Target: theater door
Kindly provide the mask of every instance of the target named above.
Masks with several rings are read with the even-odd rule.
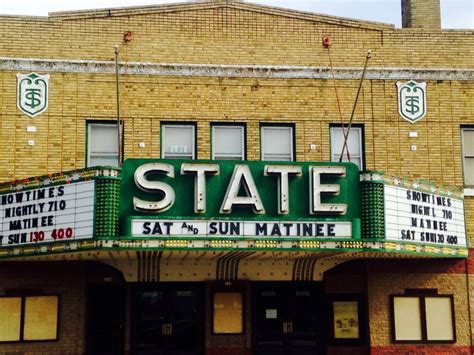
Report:
[[[286,282],[258,282],[252,284],[252,355],[288,355],[325,354],[324,337],[322,333],[323,313],[322,284],[315,282],[302,283]]]
[[[133,318],[131,338],[132,354],[177,355],[195,355],[204,354],[204,319],[203,315],[204,309],[204,288],[202,283],[154,283],[152,284],[137,284],[132,288],[133,300],[133,306],[132,310]]]

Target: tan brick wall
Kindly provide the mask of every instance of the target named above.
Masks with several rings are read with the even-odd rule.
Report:
[[[385,26],[321,16],[313,16],[237,3],[224,5],[206,3],[111,12],[111,16],[101,12],[69,13],[46,18],[0,17],[0,50],[7,57],[29,58],[113,60],[113,45],[121,43],[121,61],[136,61],[182,63],[308,65],[327,66],[327,51],[321,46],[321,36],[333,36],[333,58],[335,66],[362,66],[366,48],[375,50],[369,66],[428,68],[434,67],[474,68],[472,31],[436,31],[398,30]],[[158,157],[160,152],[159,140],[160,120],[198,121],[199,158],[209,158],[211,145],[209,122],[226,121],[247,122],[248,159],[259,159],[259,122],[296,122],[297,160],[325,160],[329,158],[329,123],[339,122],[333,85],[331,80],[179,77],[124,75],[121,79],[121,104],[125,125],[125,157]],[[474,123],[474,84],[470,81],[428,81],[428,115],[415,126],[401,119],[397,111],[395,80],[366,80],[354,121],[365,125],[366,168],[396,175],[426,179],[449,185],[462,186],[460,124]],[[32,120],[16,109],[16,71],[1,71],[0,181],[83,167],[85,163],[85,119],[113,119],[115,115],[115,83],[113,75],[82,73],[51,73],[50,100],[48,111]],[[354,80],[337,80],[345,121],[349,118],[358,82]],[[122,44],[123,32],[133,31],[132,43]],[[26,132],[26,125],[37,125],[38,131],[34,135]],[[417,130],[420,136],[415,139],[407,137],[410,130]],[[28,139],[35,139],[35,147],[26,146]],[[308,149],[310,143],[317,144],[315,152]],[[417,152],[410,151],[411,144],[417,144]],[[138,148],[138,142],[146,142],[146,148]]]
[[[321,38],[329,34],[333,40],[334,62],[335,66],[362,66],[365,52],[370,48],[374,51],[372,66],[435,67],[452,67],[464,68],[473,66],[472,48],[474,41],[471,31],[440,31],[402,30],[387,26],[314,15],[303,15],[290,11],[279,11],[246,4],[232,4],[217,8],[218,5],[195,4],[175,7],[164,6],[150,10],[113,12],[111,16],[101,13],[87,13],[80,16],[65,15],[47,18],[25,17],[0,17],[0,51],[9,57],[112,60],[114,55],[114,45],[121,44],[123,60],[134,61],[178,63],[265,64],[288,65],[328,65],[327,52],[321,45]],[[122,44],[124,31],[133,32],[133,40],[127,45]]]
[[[58,325],[59,333],[57,341],[13,343],[0,343],[0,354],[83,354],[85,349],[85,299],[86,285],[82,266],[72,263],[19,263],[15,262],[7,263],[3,262],[0,268],[0,295],[10,292],[21,293],[26,291],[34,295],[47,294],[59,295],[59,321]]]
[[[468,297],[466,285],[466,275],[460,274],[428,274],[392,273],[388,274],[376,273],[369,273],[368,278],[369,309],[370,331],[370,338],[371,346],[376,348],[379,347],[394,346],[391,340],[390,329],[390,305],[389,300],[391,294],[403,294],[406,289],[421,289],[425,288],[437,289],[439,294],[454,295],[454,301],[456,329],[456,346],[467,346],[471,345],[471,339]],[[401,350],[403,350],[404,345],[396,345]]]
[[[426,28],[433,29],[441,27],[440,4],[440,0],[402,0],[402,27],[421,28]]]
[[[259,127],[260,122],[296,123],[296,156],[299,161],[328,160],[330,155],[329,124],[340,123],[336,108],[334,89],[329,81],[258,79],[258,89],[252,89],[256,79],[177,78],[139,76],[129,79],[123,90],[122,115],[125,121],[125,157],[158,157],[160,153],[160,140],[159,133],[161,121],[198,121],[198,158],[210,158],[210,126],[212,122],[247,122],[248,159],[259,159],[260,136]],[[400,118],[397,109],[395,81],[382,82],[374,80],[365,82],[363,96],[359,103],[354,122],[364,124],[365,136],[366,168],[404,177],[425,179],[447,185],[463,186],[460,125],[474,123],[474,103],[468,98],[474,96],[474,85],[451,82],[428,82],[428,115],[414,125]],[[3,110],[0,132],[3,144],[0,144],[0,181],[85,167],[86,149],[86,120],[113,120],[115,115],[113,78],[106,74],[52,74],[49,110],[35,118],[29,118],[17,111],[15,99],[15,72],[3,72],[4,85]],[[348,80],[341,83],[338,89],[345,118],[350,114],[357,82]],[[78,86],[75,95],[61,91],[66,86]],[[37,133],[28,133],[25,128],[29,125],[37,126]],[[409,131],[418,131],[418,138],[409,138]],[[28,139],[35,139],[35,146],[27,146]],[[316,150],[309,150],[310,143],[318,145]],[[147,143],[144,149],[137,146],[140,141]],[[411,151],[411,144],[416,144],[417,150]],[[140,104],[135,103],[139,96]]]

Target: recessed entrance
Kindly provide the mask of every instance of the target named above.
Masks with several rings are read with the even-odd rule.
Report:
[[[290,355],[322,354],[325,348],[322,342],[321,325],[324,317],[323,313],[322,284],[314,282],[303,283],[277,282],[262,282],[252,284],[252,355]]]
[[[135,354],[178,355],[195,355],[204,354],[204,325],[203,321],[204,303],[204,288],[202,283],[159,283],[155,284],[136,284],[132,289],[133,298],[132,351]]]

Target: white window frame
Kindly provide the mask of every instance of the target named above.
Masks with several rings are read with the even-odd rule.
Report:
[[[351,153],[350,158],[354,157],[360,159],[360,164],[359,169],[361,172],[364,168],[364,164],[365,160],[363,146],[363,127],[359,126],[351,126],[351,131],[357,131],[359,140],[359,152],[355,155]],[[339,162],[339,158],[342,151],[342,146],[337,149],[333,145],[334,141],[333,137],[335,133],[332,132],[338,131],[342,131],[342,126],[330,126],[330,132],[331,162]],[[346,133],[348,127],[344,126]],[[345,151],[343,155],[346,155]]]
[[[196,159],[196,125],[183,123],[184,124],[165,123],[161,125],[161,158],[166,159]],[[166,127],[179,128],[187,128],[185,129],[192,128],[192,143],[191,141],[192,153],[190,158],[188,153],[177,153],[179,152],[173,153],[173,157],[166,157],[165,153],[166,141]],[[176,157],[181,154],[182,154],[182,157]]]
[[[117,153],[101,152],[92,154],[91,142],[92,144],[92,131],[93,127],[113,127],[118,135],[117,128],[118,130],[116,121],[104,122],[98,122],[88,121],[87,124],[87,162],[87,167],[93,166],[91,164],[91,157],[97,155],[111,157],[117,157],[117,167],[118,165],[119,156],[118,149],[117,145]]]
[[[236,124],[237,125],[231,125],[214,124],[212,127],[212,160],[245,160],[246,147],[245,146],[245,126]],[[217,153],[215,144],[216,142],[216,129],[239,129],[241,133],[241,149],[240,156],[234,155],[226,155],[222,153]]]
[[[268,124],[262,125],[260,127],[261,147],[260,145],[261,154],[260,152],[262,162],[267,160],[271,161],[276,159],[267,159],[264,151],[265,141],[265,132],[264,134],[265,129],[289,130],[290,134],[290,149],[291,149],[290,153],[289,160],[281,160],[284,161],[295,161],[295,143],[294,145],[295,139],[295,130],[293,126],[287,125],[279,125]],[[271,155],[273,153],[267,153],[267,155]]]
[[[470,196],[474,196],[474,185],[466,185],[465,180],[466,158],[473,159],[474,159],[474,155],[469,155],[468,157],[465,153],[464,143],[465,139],[465,132],[469,131],[470,132],[474,132],[474,127],[463,127],[465,128],[461,128],[462,148],[462,154],[463,174],[463,183],[465,187],[465,195]]]

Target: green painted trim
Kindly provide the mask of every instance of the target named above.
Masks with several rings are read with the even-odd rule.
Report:
[[[0,184],[0,194],[7,194],[22,191],[26,191],[30,189],[40,188],[82,181],[86,181],[101,178],[109,178],[121,180],[121,177],[105,176],[98,176],[97,171],[109,170],[116,171],[119,176],[122,168],[111,166],[96,166],[98,167],[86,168],[70,171],[31,177],[26,178],[3,183]],[[43,182],[49,180],[51,181],[48,184]]]

